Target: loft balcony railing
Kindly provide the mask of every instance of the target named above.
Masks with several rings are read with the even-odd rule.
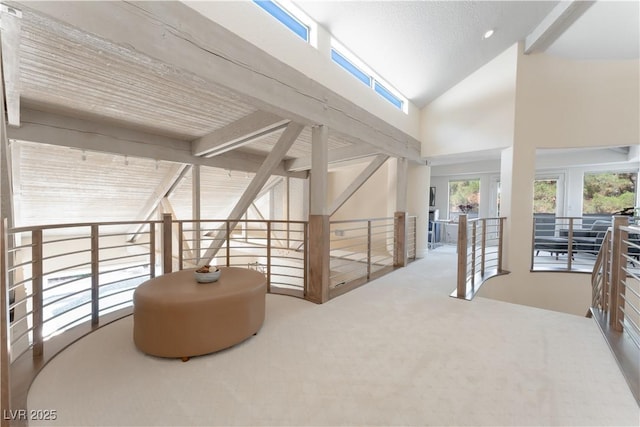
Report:
[[[457,287],[450,296],[454,297],[469,300],[476,294],[482,284],[491,277],[508,273],[503,268],[503,239],[505,218],[476,218],[469,220],[466,214],[458,216],[458,235],[457,250],[458,256]]]
[[[531,271],[561,271],[591,273],[593,269],[607,230],[612,226],[612,216],[595,217],[591,216],[577,217],[557,217],[553,215],[541,214],[535,214],[532,233],[533,246],[531,256]],[[630,218],[631,223],[637,222],[637,218]]]
[[[628,217],[614,217],[612,226],[606,232],[596,258],[591,278],[592,290],[592,306],[587,316],[594,317],[601,329],[636,399],[640,405],[640,238],[640,226],[630,226]]]
[[[138,285],[158,275],[199,265],[237,266],[259,270],[267,277],[268,292],[305,298],[308,293],[308,258],[309,224],[303,221],[251,220],[173,220],[169,214],[160,221],[92,223],[20,227],[9,230],[1,224],[0,272],[0,309],[2,318],[0,363],[2,408],[24,409],[29,386],[41,368],[67,345],[98,328],[132,313],[133,294]],[[389,218],[333,222],[329,253],[332,275],[332,298],[398,267],[399,252],[415,260],[416,225],[414,217]],[[341,282],[347,285],[340,288],[335,285]],[[2,426],[8,425],[8,420],[2,420]]]

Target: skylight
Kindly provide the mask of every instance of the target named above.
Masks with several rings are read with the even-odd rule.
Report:
[[[310,28],[274,1],[268,0],[254,0],[255,3],[287,27],[306,42],[310,42]]]
[[[337,51],[332,48],[331,51],[331,56],[332,60],[359,80],[369,87],[371,87],[372,78],[356,66]]]
[[[397,108],[406,113],[406,108],[407,104],[405,99],[395,91],[391,89],[389,85],[383,82],[374,72],[370,70],[368,66],[359,60],[338,42],[332,39],[331,58],[335,63],[355,77],[360,81],[369,87]]]
[[[347,49],[332,37],[330,54],[331,60],[354,77],[374,91],[401,111],[407,113],[407,100],[382,79]],[[252,0],[255,4],[268,13],[306,42],[318,49],[318,24],[310,18],[289,0]]]

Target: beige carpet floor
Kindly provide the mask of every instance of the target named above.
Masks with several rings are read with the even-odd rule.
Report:
[[[71,346],[51,362],[35,380],[27,400],[31,409],[56,409],[58,416],[57,422],[31,425],[80,426],[154,426],[271,425],[275,426],[472,425],[544,425],[639,426],[640,411],[595,324],[591,319],[479,298],[469,302],[452,299],[454,255],[445,248],[433,250],[428,257],[321,306],[290,297],[268,295],[266,322],[258,335],[226,351],[191,359],[186,363],[147,356],[137,351],[132,343],[132,321],[130,317],[107,326]]]

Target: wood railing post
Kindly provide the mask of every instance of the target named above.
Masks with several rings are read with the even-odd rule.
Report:
[[[149,238],[149,247],[150,261],[149,259],[150,265],[150,278],[156,277],[156,270],[155,266],[156,260],[156,240],[155,227],[156,227],[155,223],[150,223],[149,226],[150,233]]]
[[[628,226],[628,217],[624,216],[615,216],[613,220],[613,238],[612,271],[611,278],[612,284],[611,288],[610,319],[610,325],[616,331],[620,332],[623,330],[624,310],[624,303],[625,287],[622,280],[626,278],[626,271],[627,261],[624,255],[627,251],[627,246],[626,241],[628,238],[628,233],[620,228]]]
[[[482,227],[481,250],[481,268],[480,272],[482,277],[484,277],[485,273],[486,257],[486,253],[487,231],[487,219],[483,219],[482,222]]]
[[[458,219],[458,239],[457,246],[458,260],[457,283],[457,298],[465,298],[466,294],[466,288],[467,252],[467,214],[461,214]]]
[[[471,284],[475,283],[476,258],[477,233],[477,221],[472,222],[472,233],[471,240],[472,238],[471,249]]]
[[[10,338],[9,329],[10,325],[9,316],[9,300],[8,261],[8,245],[7,222],[6,218],[0,221],[0,308],[0,327],[0,407],[4,410],[8,411],[11,407],[10,368],[10,360],[11,356],[10,351],[9,336]],[[9,427],[9,420],[2,416],[1,427]]]
[[[267,252],[267,292],[270,293],[271,291],[271,221],[267,221],[266,225],[267,229],[267,248],[266,246]]]
[[[500,217],[502,218],[499,218],[499,227],[498,250],[498,273],[502,273],[503,269],[502,267],[503,265],[503,250],[504,228],[504,218]]]
[[[33,325],[33,358],[40,357],[43,355],[43,263],[42,259],[43,253],[43,233],[42,229],[32,230],[32,281]]]
[[[394,267],[405,267],[408,261],[407,238],[407,217],[406,212],[401,212],[399,211],[394,213]]]
[[[171,273],[172,271],[173,258],[172,247],[172,218],[171,214],[164,213],[163,216],[162,237],[163,265],[163,274]]]
[[[308,262],[309,268],[307,300],[317,303],[323,303],[329,300],[330,255],[330,224],[328,215],[309,215],[308,236]]]
[[[602,244],[602,248],[604,251],[603,256],[602,279],[601,300],[602,312],[607,313],[609,309],[609,303],[607,295],[610,291],[611,280],[610,276],[611,248],[612,235],[612,231],[605,234],[605,238]]]
[[[369,282],[371,275],[371,246],[372,240],[371,236],[372,232],[372,225],[371,220],[368,220],[367,223],[367,279]]]
[[[567,250],[567,267],[569,271],[572,269],[573,247],[573,237],[574,225],[573,221],[574,219],[572,216],[570,219],[569,217],[569,222]]]
[[[183,268],[183,256],[184,246],[183,239],[184,241],[183,230],[183,223],[179,221],[178,224],[178,270],[182,270]],[[195,259],[196,263],[197,265],[197,259],[196,261]]]
[[[227,242],[226,249],[226,266],[228,267],[230,266],[230,262],[231,240],[231,225],[229,220],[225,220],[226,228],[226,244]]]
[[[91,321],[92,325],[98,325],[99,321],[99,226],[95,224],[91,226]]]
[[[303,228],[303,281],[303,297],[307,298],[308,291],[309,285],[308,283],[309,277],[308,273],[309,269],[308,243],[309,241],[309,223],[304,221]]]

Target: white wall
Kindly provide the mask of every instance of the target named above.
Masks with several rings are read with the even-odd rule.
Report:
[[[428,157],[508,147],[513,143],[516,78],[517,45],[514,45],[435,100],[422,110],[421,123],[422,157]]]
[[[638,145],[640,138],[640,61],[580,61],[558,58],[543,54],[525,55],[519,50],[517,60],[517,78],[515,82],[514,118],[493,129],[485,128],[484,123],[495,123],[484,119],[501,111],[503,120],[508,121],[507,108],[499,109],[493,97],[487,94],[488,111],[480,104],[465,111],[464,92],[472,94],[484,91],[482,76],[489,80],[489,69],[497,75],[512,75],[512,61],[494,61],[438,99],[423,112],[424,128],[423,155],[433,156],[484,150],[497,147],[508,147],[503,150],[499,169],[491,172],[489,162],[473,162],[460,166],[434,166],[431,184],[437,186],[437,207],[446,215],[448,180],[460,178],[481,178],[481,184],[499,171],[502,186],[500,214],[508,216],[505,235],[505,268],[511,272],[509,276],[493,279],[483,286],[479,294],[507,301],[584,315],[588,306],[591,292],[586,274],[530,273],[533,194],[533,181],[536,176],[560,173],[564,174],[565,196],[562,207],[565,214],[579,216],[582,212],[582,185],[584,172],[603,170],[639,170],[640,162],[637,149],[633,149],[630,156],[599,148]],[[487,199],[481,186],[481,209],[487,212]],[[579,153],[556,150],[565,148],[581,148],[590,149]],[[509,147],[508,138],[509,128],[512,132],[513,144]],[[553,149],[540,155],[539,149]],[[498,85],[498,94],[505,94]]]
[[[640,139],[640,110],[639,61],[586,61],[568,60],[543,54],[525,55],[519,53],[515,113],[514,146],[503,154],[502,183],[512,186],[512,192],[503,186],[501,206],[508,217],[504,245],[507,255],[504,268],[511,271],[508,279],[496,280],[504,286],[485,292],[492,295],[499,295],[500,299],[562,311],[576,312],[574,300],[585,301],[584,312],[587,308],[590,289],[586,281],[576,285],[572,275],[548,275],[530,272],[532,233],[533,180],[536,174],[536,151],[541,148],[558,148],[636,145]],[[568,198],[573,213],[578,192]]]
[[[412,104],[408,104],[408,114],[405,114],[331,61],[326,46],[321,51],[305,42],[251,1],[186,1],[185,4],[276,58],[296,69],[318,82],[401,130],[418,139],[420,118],[419,110]]]

